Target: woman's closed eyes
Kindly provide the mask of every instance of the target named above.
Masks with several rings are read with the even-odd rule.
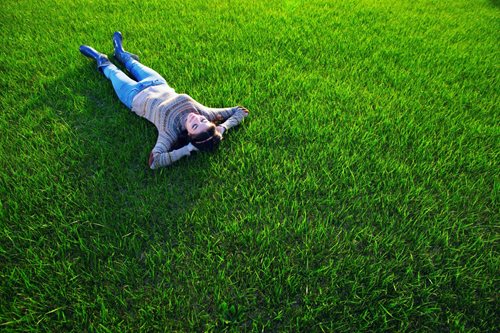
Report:
[[[206,123],[208,120],[206,118],[202,118],[200,121],[200,123]],[[198,124],[194,124],[192,127],[194,131],[195,130],[198,128]]]

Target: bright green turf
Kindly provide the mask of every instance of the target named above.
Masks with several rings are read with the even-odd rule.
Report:
[[[500,148],[499,111],[500,9],[497,1],[480,0],[246,1],[127,1],[39,1],[4,0],[0,5],[0,157],[0,331],[188,331],[452,331],[486,332],[499,330],[499,156]],[[156,129],[120,104],[109,83],[77,49],[83,42],[112,55],[112,32],[123,31],[125,47],[139,55],[144,63],[161,73],[178,92],[185,92],[209,107],[244,105],[252,112],[240,127],[228,133],[217,153],[192,156],[162,170],[150,171],[146,161],[156,141]]]

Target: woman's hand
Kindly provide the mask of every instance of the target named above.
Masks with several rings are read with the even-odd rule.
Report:
[[[216,127],[216,130],[221,133],[222,136],[226,130],[227,129],[223,126],[220,125]]]
[[[244,107],[240,106],[238,106],[238,108],[244,111],[244,117],[247,117],[249,113],[249,110]]]
[[[152,151],[151,151],[148,162],[149,166],[151,167],[154,162],[154,156]]]
[[[196,151],[200,151],[193,145],[191,144],[193,143],[188,143],[187,147],[188,147],[189,152]]]

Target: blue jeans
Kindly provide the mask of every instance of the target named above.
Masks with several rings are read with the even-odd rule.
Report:
[[[121,102],[131,109],[134,97],[145,88],[156,85],[167,84],[166,80],[159,74],[155,71],[145,66],[135,59],[130,58],[125,64],[126,69],[130,72],[137,81],[130,78],[122,71],[113,64],[111,64],[103,68],[103,72],[106,77],[111,80],[112,84],[117,95]]]

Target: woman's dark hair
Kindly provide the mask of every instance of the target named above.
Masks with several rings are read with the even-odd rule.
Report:
[[[201,151],[209,151],[207,152],[213,151],[217,148],[223,136],[216,130],[215,124],[211,124],[209,128],[205,131],[195,136],[189,136],[192,145]]]

